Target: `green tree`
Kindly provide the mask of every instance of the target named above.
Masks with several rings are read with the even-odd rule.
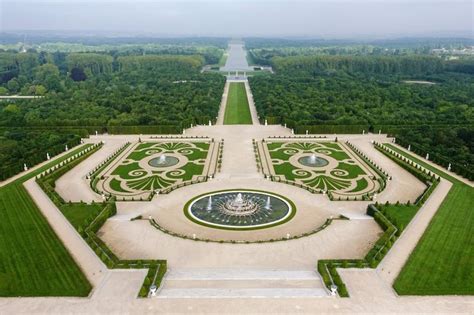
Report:
[[[9,90],[11,93],[15,93],[19,91],[20,87],[20,85],[17,79],[16,78],[12,78],[14,79],[9,80],[7,84],[8,91]]]
[[[46,87],[47,90],[58,91],[61,89],[61,84],[60,73],[58,67],[51,63],[47,63],[42,65],[35,68],[35,81],[40,84]]]

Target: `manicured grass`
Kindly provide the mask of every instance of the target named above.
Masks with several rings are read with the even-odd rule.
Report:
[[[185,142],[158,142],[140,143],[123,159],[112,169],[111,174],[118,177],[110,179],[109,187],[101,186],[106,188],[110,188],[110,193],[116,195],[135,194],[153,190],[166,188],[184,181],[191,181],[196,176],[204,176],[203,172],[211,144],[209,141]],[[171,168],[150,167],[145,169],[140,165],[140,161],[146,158],[157,157],[161,154],[171,154],[180,155],[186,159],[187,163],[178,167],[171,166]]]
[[[384,215],[392,222],[397,226],[401,226],[405,228],[409,223],[414,216],[418,211],[420,207],[415,205],[411,205],[399,204],[400,205],[393,204],[387,205],[379,206],[379,210],[383,211]]]
[[[252,124],[252,120],[245,88],[245,84],[240,82],[236,83],[230,83],[224,118],[224,124]]]
[[[474,193],[474,189],[449,175],[427,164],[423,161],[389,144],[385,145],[448,180],[452,182],[453,186],[438,210],[394,283],[395,290],[402,295],[474,295],[474,289]]]
[[[286,180],[291,181],[300,180],[305,185],[311,188],[338,192],[350,187],[352,181],[356,180],[356,187],[349,192],[351,193],[357,193],[368,187],[368,183],[367,179],[357,179],[362,175],[368,175],[355,160],[351,158],[345,150],[339,143],[331,142],[266,142],[272,165],[275,174],[283,176]],[[293,163],[289,162],[290,158],[296,154],[310,154],[317,153],[339,161],[336,167],[329,170],[329,174],[333,176],[327,176],[325,168],[305,168]]]
[[[0,272],[0,296],[87,296],[91,290],[91,286],[87,279],[50,226],[22,184],[34,176],[85,148],[83,145],[59,160],[51,162],[37,170],[5,186],[0,188]]]
[[[104,208],[104,205],[99,203],[93,204],[72,203],[70,204],[66,204],[59,208],[63,214],[70,222],[76,229],[81,226],[83,226],[86,219],[96,217],[100,211]]]
[[[359,179],[361,180],[357,180],[356,185],[356,187],[350,192],[356,192],[361,191],[368,187],[368,183],[366,179],[364,178]]]

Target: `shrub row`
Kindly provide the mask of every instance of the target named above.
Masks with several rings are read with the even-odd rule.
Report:
[[[121,147],[113,153],[102,162],[98,165],[88,174],[90,181],[90,186],[92,190],[98,194],[104,193],[100,191],[97,187],[97,183],[99,182],[100,178],[98,175],[109,165],[115,160],[115,158],[125,151],[130,145],[130,142],[127,142]]]
[[[222,167],[223,154],[224,146],[224,139],[221,139],[218,146],[218,156],[216,164],[216,168],[215,173],[220,172]]]
[[[474,180],[474,171],[471,169],[461,164],[451,161],[447,158],[443,156],[438,154],[430,153],[430,159],[435,163],[443,166],[447,168],[450,163],[451,165],[451,170],[459,175],[464,177],[470,180]],[[415,144],[411,144],[411,150],[418,155],[423,156],[429,153],[427,149]],[[408,142],[404,139],[399,136],[397,138],[397,143],[405,147],[408,147]]]
[[[264,171],[264,170],[258,147],[258,143],[254,140],[256,139],[252,139],[252,143],[255,157],[257,166],[257,170],[258,172],[262,171],[262,172],[265,176]]]
[[[120,260],[96,234],[107,220],[107,219],[116,214],[116,208],[115,199],[111,198],[108,202],[103,202],[104,208],[92,218],[86,219],[82,225],[77,228],[78,232],[85,240],[91,248],[109,269],[122,268],[136,268],[140,269],[145,268],[149,269],[148,274],[139,292],[139,297],[147,297],[150,287],[154,283],[158,288],[167,269],[167,265],[165,260]],[[61,163],[42,173],[36,179],[40,186],[59,208],[66,206],[65,202],[54,189],[56,180],[65,173],[100,148],[103,144],[99,144],[88,148],[74,156],[73,158],[67,159],[65,164]],[[151,275],[155,276],[150,280]]]
[[[370,204],[367,209],[367,214],[373,217],[376,222],[377,222],[384,232],[380,238],[376,242],[363,259],[359,260],[318,260],[317,269],[321,276],[323,281],[329,290],[333,284],[337,286],[339,296],[344,297],[349,297],[347,289],[337,272],[336,268],[376,268],[388,252],[403,231],[404,227],[397,225],[383,214],[383,208],[376,204]],[[417,206],[421,206],[426,201],[437,185],[439,181],[439,176],[436,180],[434,175],[423,168],[419,167],[412,161],[402,156],[380,144],[374,143],[375,147],[405,169],[424,182],[429,187],[417,199]]]
[[[56,180],[69,171],[88,157],[94,153],[102,147],[102,142],[94,145],[90,146],[64,161],[57,164],[36,176],[36,181],[38,184],[58,208],[65,204],[64,200],[55,190],[55,184]]]
[[[436,178],[434,173],[415,163],[409,159],[394,151],[378,143],[374,143],[376,149],[385,155],[393,161],[402,167],[418,179],[423,182],[434,182]]]

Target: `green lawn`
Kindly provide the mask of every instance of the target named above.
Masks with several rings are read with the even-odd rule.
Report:
[[[383,210],[383,214],[393,223],[398,227],[402,226],[404,229],[408,225],[411,220],[417,213],[420,207],[416,205],[412,205],[398,204],[400,205],[393,204],[388,205],[383,205],[379,206],[379,210]]]
[[[449,175],[434,168],[412,155],[408,154],[389,144],[387,146],[453,183],[452,188],[440,207],[394,283],[395,290],[402,295],[474,295],[474,189]]]
[[[100,203],[90,204],[74,203],[66,204],[59,208],[63,214],[70,222],[76,229],[84,224],[85,220],[89,218],[95,218],[98,214],[104,207],[104,205]]]
[[[236,83],[230,83],[224,118],[224,124],[252,124],[252,120],[245,88],[245,84],[240,82]]]
[[[67,158],[85,148],[84,146],[73,151],[58,161],[53,161],[36,171],[24,176],[0,189],[0,296],[87,296],[92,288],[87,279],[41,213],[37,206],[27,192],[22,183],[62,160]]]

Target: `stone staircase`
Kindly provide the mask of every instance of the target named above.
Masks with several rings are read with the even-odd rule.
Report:
[[[238,270],[234,269],[224,270],[170,270],[165,277],[163,286],[155,298],[280,298],[278,297],[291,298],[326,297],[330,295],[324,286],[320,277],[315,271],[289,270]]]

